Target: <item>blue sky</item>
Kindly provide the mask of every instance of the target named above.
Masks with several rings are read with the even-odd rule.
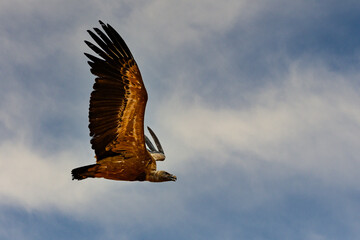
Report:
[[[245,1],[241,0],[211,1],[83,1],[5,0],[0,3],[0,71],[1,75],[0,104],[0,239],[248,239],[253,240],[282,239],[317,240],[360,239],[360,100],[360,4],[356,1]],[[99,19],[112,25],[124,38],[138,63],[149,95],[145,123],[153,128],[162,143],[168,158],[157,167],[178,175],[175,183],[153,183],[123,182],[95,179],[77,182],[71,180],[71,168],[94,162],[94,154],[90,146],[87,125],[88,104],[94,78],[90,73],[83,52],[91,52],[82,41],[90,38],[85,31],[98,26]]]

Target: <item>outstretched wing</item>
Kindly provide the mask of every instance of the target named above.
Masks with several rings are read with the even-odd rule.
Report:
[[[91,67],[91,73],[97,76],[90,99],[89,118],[90,123],[89,125],[92,147],[95,151],[98,160],[121,153],[128,155],[137,155],[146,150],[144,136],[144,115],[147,99],[147,93],[138,67],[129,49],[124,41],[116,31],[108,24],[106,25],[99,20],[104,32],[95,27],[94,30],[97,35],[89,30],[90,35],[98,45],[98,47],[87,41],[84,42],[96,53],[101,57],[101,59],[86,53],[85,54],[91,61],[88,62]]]

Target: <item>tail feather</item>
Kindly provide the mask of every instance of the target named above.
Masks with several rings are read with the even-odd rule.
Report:
[[[98,168],[99,164],[91,164],[93,165],[89,165],[73,169],[71,172],[72,176],[72,180],[76,179],[78,180],[82,180],[86,178],[90,177],[94,178]]]

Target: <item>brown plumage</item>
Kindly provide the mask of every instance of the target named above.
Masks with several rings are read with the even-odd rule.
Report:
[[[85,42],[100,58],[84,53],[90,60],[91,73],[97,76],[90,99],[89,115],[91,143],[96,155],[96,164],[80,167],[72,170],[73,179],[81,180],[90,177],[130,181],[150,181],[154,182],[175,181],[177,177],[164,171],[156,171],[156,160],[164,160],[165,156],[160,143],[153,131],[149,128],[151,134],[158,149],[153,146],[151,142],[144,134],[144,116],[147,99],[147,93],[138,66],[125,42],[120,36],[109,24],[105,25],[99,20],[104,32],[97,28],[93,28],[97,35],[89,30],[90,35],[99,47],[85,40]]]

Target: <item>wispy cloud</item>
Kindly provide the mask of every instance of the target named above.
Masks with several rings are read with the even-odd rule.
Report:
[[[343,231],[348,230],[344,237],[359,236],[357,209],[359,154],[360,145],[359,46],[355,41],[360,35],[350,23],[354,18],[346,0],[339,9],[335,1],[331,4],[276,1],[271,3],[244,1],[180,1],[175,4],[161,0],[143,2],[113,1],[104,2],[92,1],[65,4],[61,1],[46,2],[35,0],[28,3],[17,1],[3,1],[0,5],[0,18],[4,24],[0,28],[2,38],[0,68],[2,75],[0,93],[0,209],[15,220],[7,226],[11,232],[0,231],[0,236],[19,238],[27,235],[26,224],[14,224],[22,218],[12,214],[6,209],[17,209],[23,213],[53,219],[60,215],[79,225],[98,226],[101,232],[110,239],[142,239],[144,235],[156,236],[161,239],[170,233],[182,238],[196,235],[199,239],[225,235],[229,239],[247,238],[302,239],[344,239]],[[140,66],[150,97],[146,114],[146,123],[154,129],[162,142],[167,155],[166,161],[158,164],[159,168],[176,174],[180,180],[173,184],[132,183],[90,179],[79,182],[71,181],[70,170],[75,167],[94,162],[86,125],[89,96],[93,80],[82,52],[88,51],[82,41],[89,38],[85,31],[97,23],[98,18],[109,22],[124,36]],[[33,238],[38,240],[39,230],[35,228]],[[351,9],[356,9],[358,4],[351,4]]]
[[[252,94],[246,94],[248,106],[214,108],[211,103],[196,97],[196,89],[190,89],[182,90],[171,93],[173,97],[157,115],[162,117],[158,119],[173,134],[182,145],[190,150],[196,151],[222,158],[229,152],[233,154],[248,153],[267,161],[278,162],[293,166],[299,170],[325,177],[330,181],[335,175],[347,184],[353,183],[357,175],[353,167],[359,164],[356,159],[360,143],[358,137],[360,130],[360,110],[359,106],[360,98],[358,94],[357,72],[345,75],[334,72],[321,65],[312,66],[308,64],[292,63],[287,72],[279,76],[280,80],[274,84],[267,84],[261,89]],[[229,156],[228,161],[242,162],[247,160]],[[243,94],[240,88],[238,94]]]

